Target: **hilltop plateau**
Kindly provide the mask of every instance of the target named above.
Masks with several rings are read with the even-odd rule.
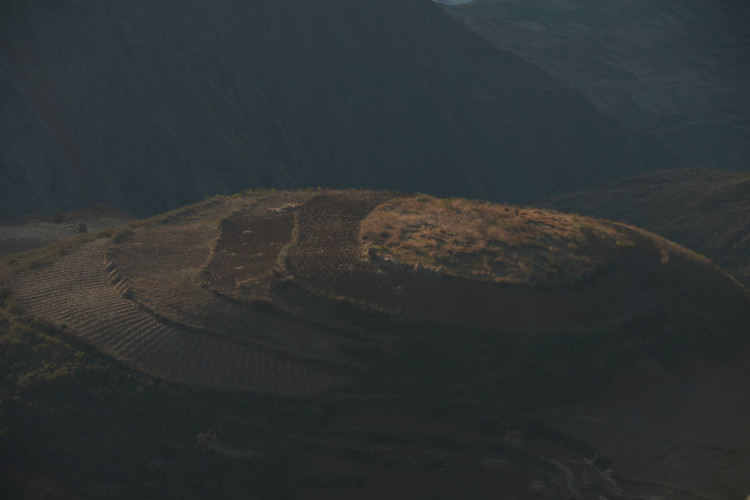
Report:
[[[0,335],[2,343],[2,454],[0,485],[21,493],[39,479],[73,497],[256,496],[263,498],[409,498],[438,495],[495,498],[498,492],[523,498],[627,498],[657,494],[666,499],[733,498],[748,486],[741,467],[750,459],[750,442],[740,430],[746,416],[750,295],[708,259],[636,227],[548,210],[393,192],[312,189],[303,191],[250,191],[229,197],[220,196],[116,228],[82,234],[24,254],[6,256],[0,269],[4,287]],[[689,392],[678,387],[701,372],[712,383]],[[707,448],[718,458],[711,468],[690,459]],[[634,411],[652,416],[644,421],[627,417]],[[579,423],[599,418],[610,427]],[[672,407],[683,412],[676,427]]]
[[[200,0],[101,3],[93,0],[71,2],[8,0],[0,8],[0,144],[0,221],[34,213],[54,213],[105,203],[141,216],[161,212],[216,194],[251,187],[295,188],[309,186],[381,188],[518,201],[583,189],[652,169],[677,166],[677,160],[661,146],[612,122],[576,93],[522,59],[494,47],[453,20],[430,0],[302,0],[206,1]]]

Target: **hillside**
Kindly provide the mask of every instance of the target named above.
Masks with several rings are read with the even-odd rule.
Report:
[[[0,99],[4,104],[0,120],[0,219],[86,207],[99,202],[141,215],[160,212],[215,194],[250,187],[295,188],[313,186],[383,188],[518,201],[590,187],[647,170],[676,166],[676,160],[660,146],[624,130],[571,90],[521,59],[495,48],[454,21],[430,0],[228,1],[216,2],[188,1],[118,2],[105,8],[97,1],[62,2],[4,1],[0,15]]]
[[[35,216],[27,216],[11,224],[0,224],[0,255],[24,252],[51,244],[56,241],[67,238],[77,233],[93,232],[121,225],[133,220],[132,216],[125,212],[98,206],[93,208],[67,213],[56,212],[51,217]]]
[[[750,50],[750,10],[746,2],[734,0],[704,0],[603,2],[595,0],[555,0],[549,1],[477,0],[469,4],[446,8],[450,14],[498,47],[519,56],[577,91],[605,114],[632,131],[639,131],[667,146],[683,165],[738,170],[750,169],[750,95],[747,91],[750,75],[747,55]]]
[[[624,500],[633,495],[659,495],[666,500],[701,500],[676,488],[632,483],[617,478],[605,459],[595,457],[592,450],[552,428],[497,407],[458,402],[347,396],[311,400],[289,400],[249,393],[214,392],[200,388],[168,384],[124,367],[45,322],[15,319],[0,308],[0,356],[2,411],[0,415],[0,490],[6,499],[48,498],[71,499],[189,498],[202,499],[249,497],[262,499],[371,498],[458,497],[480,500],[496,498],[497,494],[569,495],[571,485],[580,498],[596,500],[603,491],[615,500]]]
[[[3,422],[9,430],[1,442],[12,461],[0,463],[0,480],[20,491],[40,477],[75,496],[133,498],[193,495],[202,498],[255,490],[263,498],[408,498],[463,491],[477,499],[513,494],[617,498],[659,494],[667,499],[730,498],[743,488],[744,476],[728,466],[706,472],[700,464],[683,465],[691,449],[692,430],[744,419],[736,410],[748,393],[743,358],[750,332],[750,295],[708,260],[657,236],[631,226],[547,210],[392,192],[312,189],[301,191],[254,191],[214,198],[100,233],[89,233],[3,261],[4,293],[0,322]],[[724,386],[720,410],[708,416],[686,404],[685,426],[670,431],[671,444],[650,442],[666,417],[613,432],[629,436],[626,454],[621,441],[607,442],[570,424],[583,410],[565,405],[590,403],[589,414],[603,410],[597,399],[619,393],[645,363],[672,378],[699,367]],[[730,447],[721,433],[704,437],[714,451],[742,463],[750,457],[750,442],[738,434]],[[87,450],[76,426],[94,428],[102,444]],[[692,483],[677,473],[669,484],[652,479],[664,469],[707,480]],[[655,395],[673,392],[673,384],[654,386]],[[74,461],[59,461],[61,450],[73,450]],[[723,487],[709,486],[721,475]],[[629,397],[635,412],[641,403]]]
[[[538,201],[537,205],[633,224],[661,235],[709,257],[744,285],[750,288],[750,174],[743,173],[700,169],[678,169],[658,172],[616,182],[599,188]]]

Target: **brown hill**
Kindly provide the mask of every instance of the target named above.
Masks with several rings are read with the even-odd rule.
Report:
[[[750,330],[750,298],[745,290],[706,259],[664,239],[631,226],[546,210],[389,192],[308,190],[293,192],[252,192],[232,197],[218,197],[109,232],[59,244],[63,255],[52,263],[19,271],[23,263],[54,254],[55,247],[5,261],[3,273],[16,270],[1,328],[58,333],[50,324],[21,318],[20,310],[55,321],[66,332],[148,374],[184,385],[267,394],[270,399],[256,404],[250,425],[237,415],[236,400],[223,403],[232,417],[212,416],[224,424],[221,441],[201,426],[203,452],[237,463],[266,464],[285,452],[300,457],[308,474],[291,473],[303,499],[347,494],[404,496],[400,484],[419,494],[431,494],[430,481],[467,486],[475,498],[486,498],[500,486],[504,492],[530,491],[595,498],[604,491],[614,498],[655,491],[653,486],[629,482],[680,469],[692,445],[670,449],[648,444],[653,428],[631,419],[625,432],[614,419],[612,436],[630,431],[634,448],[604,440],[569,423],[577,415],[610,415],[597,406],[588,412],[551,405],[622,393],[622,386],[637,382],[644,362],[669,378],[706,366],[723,388],[720,412],[711,418],[682,401],[683,411],[699,416],[669,435],[685,444],[697,424],[738,423],[732,412],[747,393],[745,379],[728,358],[744,349]],[[81,355],[65,354],[63,359],[34,368],[33,375],[16,376],[15,392],[82,370]],[[517,409],[542,408],[542,417],[584,440],[578,441],[549,427],[497,409],[497,405]],[[675,481],[657,487],[665,498],[694,498],[706,485],[680,491],[690,473],[671,474]],[[738,437],[741,449],[732,451],[722,435],[708,439],[721,453],[747,459],[745,437]],[[237,424],[253,429],[249,441],[272,451],[264,458],[235,438]],[[727,485],[717,497],[742,485],[734,469],[720,468]],[[590,448],[583,443],[590,440],[616,458],[614,470]],[[295,396],[294,408],[280,413],[275,395]],[[24,345],[23,336],[4,341],[12,354]],[[5,369],[18,370],[27,365],[9,359]],[[639,409],[638,398],[630,395],[623,399]],[[203,412],[211,403],[190,402]]]
[[[222,237],[202,275],[207,284],[221,294],[250,303],[264,302],[310,318],[310,300],[325,308],[326,323],[336,318],[336,308],[354,308],[423,321],[486,328],[497,331],[518,331],[594,325],[623,319],[667,307],[672,293],[685,283],[680,275],[707,276],[715,272],[709,262],[670,243],[631,227],[537,209],[523,209],[465,200],[439,200],[422,195],[414,197],[373,192],[331,192],[314,195],[304,202],[288,203],[286,194],[276,195],[275,205],[259,211],[257,206],[231,215],[222,226]],[[272,239],[258,238],[268,226],[275,228]],[[722,277],[730,288],[732,280]]]
[[[362,191],[259,192],[233,198],[217,198],[132,225],[114,235],[111,242],[95,239],[50,266],[20,274],[13,283],[19,299],[31,311],[74,326],[121,357],[154,370],[154,338],[195,338],[197,355],[203,335],[247,346],[242,353],[260,349],[345,375],[363,363],[342,350],[344,344],[380,345],[389,338],[399,341],[402,328],[479,329],[493,337],[527,339],[571,328],[587,338],[604,327],[623,332],[643,331],[646,351],[671,361],[690,351],[725,356],[747,336],[747,294],[709,261],[670,242],[631,226],[539,209],[528,209],[460,199],[439,200],[428,196]],[[134,326],[113,338],[101,336],[112,321]],[[180,359],[169,377],[179,380],[191,356],[180,348]],[[221,386],[229,379],[218,378],[209,383]],[[75,301],[64,296],[80,292]],[[216,362],[223,357],[217,344]]]
[[[536,202],[536,205],[612,220],[622,221],[654,232],[709,257],[746,286],[750,288],[750,174],[745,173],[699,169],[677,169],[661,171],[617,182],[592,190],[569,194]]]

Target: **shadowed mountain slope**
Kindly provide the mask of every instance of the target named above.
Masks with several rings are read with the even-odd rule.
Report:
[[[750,30],[750,9],[747,2],[736,0],[632,0],[625,2],[590,0],[520,1],[512,0],[478,0],[470,4],[449,8],[449,12],[500,48],[516,54],[579,92],[599,109],[628,128],[645,133],[669,147],[685,166],[746,170],[750,169],[750,94],[747,90],[750,83]]]
[[[497,200],[522,200],[585,188],[645,170],[673,166],[676,161],[659,146],[624,131],[572,91],[524,61],[495,48],[454,21],[430,0],[322,1],[295,0],[146,2],[71,2],[14,0],[3,3],[0,15],[0,97],[4,107],[0,120],[0,218],[87,206],[99,201],[140,214],[159,212],[219,192],[233,192],[242,187],[354,186],[476,196]]]
[[[657,172],[617,182],[592,190],[569,194],[536,202],[540,206],[633,224],[668,238],[709,257],[746,286],[750,288],[750,174],[745,173],[696,169],[679,169]]]

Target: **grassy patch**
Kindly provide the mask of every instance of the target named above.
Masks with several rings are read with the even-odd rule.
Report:
[[[445,274],[501,283],[526,284],[569,284],[610,265],[622,249],[634,245],[629,236],[611,225],[603,225],[592,219],[531,208],[520,208],[463,199],[440,199],[420,195],[413,197],[389,201],[372,211],[361,224],[360,237],[365,251],[384,259],[410,266],[418,265]]]

